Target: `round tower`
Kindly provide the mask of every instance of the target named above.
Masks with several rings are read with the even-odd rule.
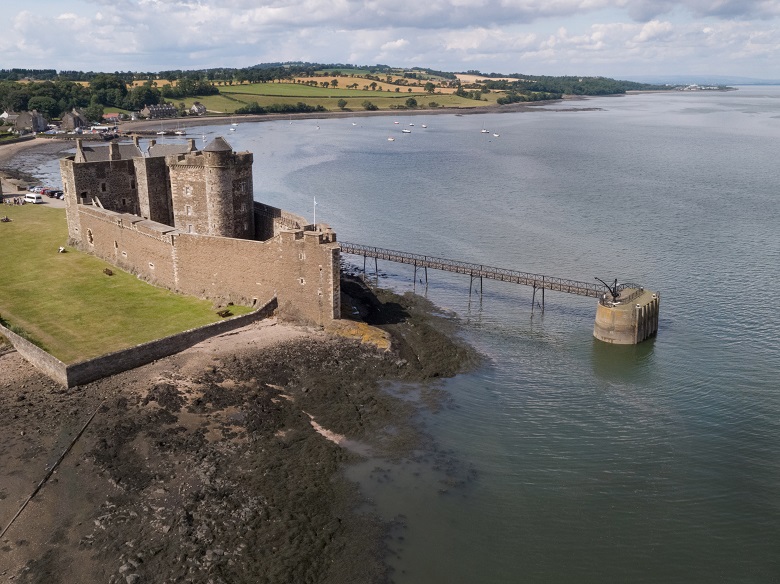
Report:
[[[208,218],[208,234],[213,236],[234,237],[233,174],[233,152],[231,147],[222,137],[217,137],[203,149],[205,189]]]

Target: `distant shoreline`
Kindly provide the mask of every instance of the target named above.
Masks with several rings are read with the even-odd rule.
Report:
[[[436,108],[368,111],[364,110],[352,110],[287,114],[196,116],[120,122],[119,127],[120,137],[130,137],[137,134],[153,137],[159,129],[161,124],[178,124],[187,128],[214,125],[236,121],[244,123],[266,122],[284,120],[302,120],[383,116],[393,116],[470,115],[494,113],[512,113],[542,111],[597,111],[602,108],[572,106],[564,109],[548,110],[545,106],[570,101],[585,101],[589,96],[567,96],[560,100],[550,100],[535,102],[524,102],[506,105],[478,106],[466,108]],[[44,149],[53,156],[73,148],[74,135],[65,137],[42,138],[9,144],[0,144],[0,180],[5,196],[17,196],[25,191],[18,188],[38,179],[20,172],[13,168],[14,160],[32,150],[39,152]]]

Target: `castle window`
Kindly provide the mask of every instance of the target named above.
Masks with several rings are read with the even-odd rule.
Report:
[[[104,182],[102,183],[101,184],[101,192],[106,192],[106,183]]]
[[[122,198],[121,203],[123,207],[126,206],[126,199],[124,198]]]
[[[93,233],[91,229],[88,229],[87,233],[88,243],[92,245],[94,245],[94,240]]]
[[[135,179],[131,179],[131,189],[135,189],[136,188],[136,184]]]
[[[186,185],[183,190],[185,196],[192,196],[192,192],[193,190],[191,185]]]
[[[192,215],[192,208],[190,205],[186,205],[185,208],[186,215],[188,216]]]
[[[149,265],[150,269],[154,270],[155,267],[153,263],[150,262]]]
[[[125,258],[127,258],[127,252],[125,251],[123,251],[121,255]]]
[[[118,242],[116,241],[114,241],[114,247],[116,251],[118,248]]]
[[[306,284],[305,283],[305,279],[301,277],[300,279],[299,277],[299,283],[302,285]]]
[[[193,226],[192,224],[188,224],[187,227],[187,232],[189,233],[193,233]]]

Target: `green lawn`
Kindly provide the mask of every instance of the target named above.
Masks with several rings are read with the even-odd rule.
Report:
[[[61,254],[56,250],[67,241],[67,229],[64,210],[29,204],[22,206],[1,205],[0,216],[8,215],[13,222],[0,224],[0,317],[65,363],[73,363],[220,320],[211,302],[176,294],[150,285],[92,256],[67,248],[68,252]],[[250,308],[234,306],[231,311],[241,315],[250,312]],[[105,267],[111,267],[114,275],[109,277],[102,272]]]

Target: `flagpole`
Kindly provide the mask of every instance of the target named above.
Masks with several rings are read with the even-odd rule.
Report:
[[[316,205],[317,205],[316,201],[316,197],[313,197],[313,206],[314,218],[313,223],[315,227],[315,231],[316,229]]]

